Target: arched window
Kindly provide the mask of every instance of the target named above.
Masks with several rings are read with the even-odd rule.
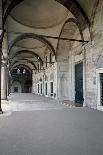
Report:
[[[39,71],[39,63],[38,65],[38,73]]]
[[[47,66],[47,61],[48,59],[46,55],[46,57],[46,68]]]

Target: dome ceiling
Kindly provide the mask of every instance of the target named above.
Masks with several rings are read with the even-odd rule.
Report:
[[[16,6],[16,8],[11,12],[11,16],[17,21],[22,24],[26,26],[37,28],[47,28],[55,26],[61,23],[65,19],[66,19],[68,13],[67,9],[57,2],[53,0],[24,0],[23,2]]]

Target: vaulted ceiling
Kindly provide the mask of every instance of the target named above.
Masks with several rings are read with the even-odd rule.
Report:
[[[33,34],[33,33],[38,35],[48,35],[52,36],[59,37],[64,24],[69,18],[73,18],[77,21],[77,25],[76,25],[72,22],[68,24],[66,24],[65,29],[62,34],[62,38],[63,37],[73,38],[74,35],[77,30],[78,26],[83,31],[86,27],[90,26],[91,20],[94,10],[96,4],[97,4],[98,0],[46,0],[13,0],[15,1],[9,0],[10,7],[5,6],[8,8],[5,12],[4,18],[4,22],[5,20],[9,12],[9,15],[7,21],[7,30],[9,46],[10,47],[12,42],[16,40],[20,35],[21,37],[24,33],[27,34]],[[17,63],[19,63],[19,59],[23,57],[24,54],[24,59],[27,59],[33,62],[33,58],[31,58],[31,52],[30,54],[29,51],[31,51],[35,53],[43,59],[45,51],[47,48],[49,52],[53,51],[54,56],[55,54],[58,43],[58,39],[48,38],[44,37],[39,40],[37,38],[33,38],[28,36],[28,37],[21,38],[21,40],[17,41],[10,50],[11,50],[10,54],[10,58],[12,58],[17,52],[18,51],[22,51],[24,50],[28,51],[28,53],[20,53],[19,58]],[[34,62],[35,66],[37,66],[36,62]],[[17,59],[16,58],[13,62],[17,61]],[[23,60],[24,64],[24,61],[27,62],[27,60]],[[20,64],[21,62],[22,60],[20,60]],[[44,43],[43,41],[44,38]]]
[[[17,6],[16,7],[11,13],[11,15],[16,21],[21,23],[22,24],[26,26],[29,26],[35,28],[46,28],[58,25],[59,24],[66,18],[68,13],[67,14],[67,10],[66,8],[62,6],[58,3],[53,0],[25,0]]]

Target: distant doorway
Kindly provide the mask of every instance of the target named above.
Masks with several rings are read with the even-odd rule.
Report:
[[[75,67],[75,102],[81,104],[79,105],[83,105],[83,100],[84,102],[83,95],[83,62],[76,64]]]
[[[31,93],[32,91],[32,73],[30,69],[29,71],[29,69],[22,66],[17,66],[11,70],[10,75],[11,73],[10,80],[12,81],[19,81],[19,85],[18,82],[14,83],[16,82],[13,82],[11,89],[11,94],[12,92],[19,93]]]
[[[18,93],[18,87],[14,87],[14,93]]]
[[[32,85],[32,81],[31,80],[27,80],[24,84],[23,92],[26,93],[31,93],[32,89],[31,91]]]

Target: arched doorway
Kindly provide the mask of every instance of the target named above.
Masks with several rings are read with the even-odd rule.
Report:
[[[21,65],[17,66],[11,70],[11,77],[10,79],[13,84],[12,83],[10,90],[11,88],[11,93],[31,93],[32,91],[32,73],[31,71],[26,68],[28,67],[23,66],[19,66]],[[18,81],[20,82],[17,82]]]
[[[13,81],[11,85],[11,93],[21,93],[22,91],[21,83],[18,81]]]
[[[84,69],[83,69],[85,65],[84,60],[84,56],[82,47],[83,43],[79,42],[72,42],[59,40],[57,49],[56,58],[58,65],[58,85],[59,98],[62,100],[67,100],[72,101],[76,103],[80,106],[83,106],[84,96],[84,87],[85,89],[84,82]],[[68,36],[72,39],[74,39],[76,38],[80,40],[84,40],[83,33],[81,28],[78,22],[75,18],[69,18],[64,24],[61,31],[60,36],[61,37],[67,38]]]

